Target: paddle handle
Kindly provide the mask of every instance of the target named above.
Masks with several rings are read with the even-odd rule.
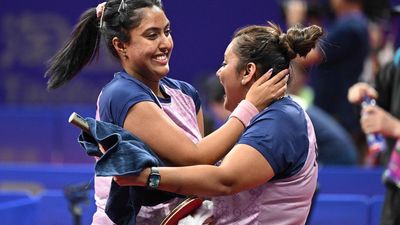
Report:
[[[76,126],[81,129],[85,132],[90,134],[90,131],[88,123],[84,120],[84,118],[75,112],[73,112],[70,116],[68,120],[68,122]]]

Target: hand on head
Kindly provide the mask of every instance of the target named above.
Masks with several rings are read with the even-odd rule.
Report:
[[[259,78],[258,80],[253,83],[246,95],[246,100],[247,100],[257,107],[260,112],[272,102],[283,97],[286,93],[287,87],[287,82],[289,78],[288,74],[288,69],[286,69],[281,71],[269,80],[272,74],[272,70],[270,70]]]

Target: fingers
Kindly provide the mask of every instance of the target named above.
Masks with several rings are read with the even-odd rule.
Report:
[[[280,87],[275,93],[275,97],[276,101],[278,99],[280,99],[284,97],[286,93],[287,87],[285,84],[284,86]]]
[[[378,97],[378,94],[376,90],[368,84],[366,83],[361,82],[352,86],[348,91],[348,101],[352,103],[356,104],[360,103],[365,95],[375,99]]]
[[[261,84],[259,87],[265,90],[269,90],[273,95],[272,94],[274,100],[282,98],[286,94],[287,88],[287,83],[289,78],[287,69],[281,71],[272,78],[269,80]]]
[[[383,132],[382,128],[386,126],[381,123],[385,120],[385,119],[384,115],[380,109],[376,106],[368,106],[362,110],[362,116],[360,120],[361,126],[364,132],[366,133],[379,132]]]
[[[113,181],[117,183],[118,185],[122,186],[121,177],[119,176],[113,176]]]
[[[348,98],[349,102],[354,103],[360,103],[362,99],[362,95],[365,91],[367,88],[367,84],[363,83],[358,83],[349,88],[348,93]]]
[[[288,74],[283,72],[282,74],[281,72],[266,82],[260,85],[261,88],[274,88],[279,89],[283,87],[287,88],[287,84],[289,77],[289,75]],[[279,78],[278,76],[279,75]]]
[[[289,70],[287,69],[285,69],[276,74],[275,76],[270,79],[269,79],[272,75],[273,70],[271,69],[270,69],[257,80],[253,85],[254,86],[259,86],[265,88],[263,87],[268,86],[271,84],[275,84],[281,81],[285,78],[285,76],[289,74]],[[287,82],[287,79],[286,80]]]
[[[253,85],[260,85],[267,81],[272,76],[272,72],[273,70],[271,69],[269,70],[258,79],[257,80]]]
[[[370,87],[369,89],[368,87],[367,95],[375,99],[379,98],[378,97],[378,94],[376,90],[375,89]]]
[[[279,98],[283,97],[286,93],[287,89],[287,82],[289,78],[287,75],[285,78],[278,82],[278,84],[276,84],[277,88],[279,88],[279,90],[277,92],[277,97]]]
[[[271,79],[272,82],[275,83],[279,82],[280,81],[284,78],[285,78],[285,76],[289,74],[289,70],[287,69],[285,69],[283,70],[278,73],[272,78]]]
[[[375,106],[370,106],[372,105],[368,106],[362,109],[362,115],[368,115],[373,114],[376,110],[377,107]]]
[[[278,84],[278,86],[284,84],[282,85],[286,85],[286,83],[288,80],[289,76],[286,76],[290,73],[288,73],[288,69],[286,69],[281,71],[273,77],[267,81],[259,85],[259,86],[263,88],[267,88],[268,86],[272,86],[276,84]]]
[[[107,149],[103,146],[100,144],[98,144],[100,150],[104,155],[106,153]]]

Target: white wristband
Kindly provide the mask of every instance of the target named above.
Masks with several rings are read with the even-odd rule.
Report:
[[[255,106],[253,104],[246,100],[242,100],[228,118],[235,117],[241,121],[246,128],[250,123],[251,119],[259,113],[259,112]]]

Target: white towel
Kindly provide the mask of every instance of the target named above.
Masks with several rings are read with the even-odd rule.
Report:
[[[203,225],[203,224],[207,219],[213,215],[213,205],[212,201],[206,200],[202,202],[202,205],[191,214],[183,218],[179,221],[178,225]]]

